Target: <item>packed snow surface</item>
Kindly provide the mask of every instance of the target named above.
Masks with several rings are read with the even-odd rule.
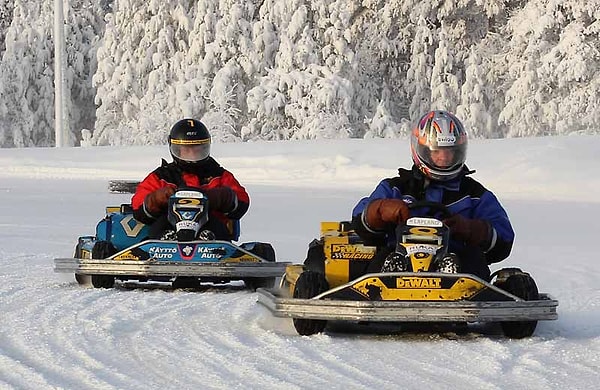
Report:
[[[155,289],[96,289],[77,285],[72,275],[53,273],[53,257],[71,257],[78,236],[92,234],[106,206],[130,202],[130,195],[108,193],[107,184],[110,179],[140,180],[168,156],[166,146],[46,149],[3,149],[0,153],[0,370],[0,388],[36,389],[51,388],[92,389],[198,388],[432,388],[595,389],[600,371],[600,263],[596,243],[600,222],[599,137],[581,136],[472,141],[467,165],[478,172],[473,176],[497,194],[511,217],[517,236],[511,257],[495,266],[518,266],[531,273],[541,290],[559,300],[559,320],[540,322],[533,338],[512,341],[484,328],[466,334],[399,332],[394,328],[334,327],[325,333],[309,337],[296,335],[291,320],[274,318],[256,302],[257,294],[237,287],[210,289],[204,292]],[[279,261],[303,262],[308,243],[319,234],[319,221],[347,220],[357,199],[368,194],[382,178],[395,176],[397,167],[410,165],[407,140],[345,140],[272,143],[214,144],[213,156],[245,185],[251,196],[251,208],[243,220],[241,241],[268,241],[275,247]]]

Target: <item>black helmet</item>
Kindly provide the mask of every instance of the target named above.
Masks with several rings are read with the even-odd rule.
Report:
[[[183,167],[187,166],[192,167],[205,160],[210,156],[211,137],[205,125],[200,121],[193,119],[182,119],[172,126],[169,136],[169,149],[174,161]]]

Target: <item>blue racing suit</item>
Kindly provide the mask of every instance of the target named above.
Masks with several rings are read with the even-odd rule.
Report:
[[[374,231],[365,223],[363,212],[372,200],[385,198],[400,199],[408,203],[419,201],[429,201],[444,204],[452,214],[459,214],[466,218],[483,220],[489,224],[490,237],[482,247],[471,247],[452,238],[449,244],[449,251],[456,254],[461,261],[462,272],[475,274],[487,280],[490,274],[488,265],[506,259],[510,253],[514,239],[514,232],[506,212],[494,194],[468,175],[474,173],[465,167],[457,178],[443,182],[428,180],[414,165],[412,170],[399,169],[399,176],[382,180],[370,195],[360,200],[353,210],[352,225],[357,234],[369,245],[389,248],[395,246],[395,226],[385,231]],[[368,267],[368,272],[379,272],[380,264],[376,260]],[[427,209],[411,210],[411,216],[426,216]]]

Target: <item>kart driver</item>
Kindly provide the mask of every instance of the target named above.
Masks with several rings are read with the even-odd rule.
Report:
[[[452,215],[442,220],[450,229],[449,253],[458,260],[459,272],[474,274],[485,280],[490,280],[490,270],[488,265],[506,259],[511,251],[514,238],[514,233],[506,212],[494,194],[469,176],[474,173],[465,166],[467,147],[467,133],[458,118],[449,112],[438,110],[425,113],[417,123],[410,136],[410,146],[413,162],[412,170],[400,168],[398,177],[383,179],[370,195],[360,200],[353,210],[352,225],[358,235],[365,240],[365,244],[378,246],[378,252],[367,268],[367,272],[406,271],[407,263],[389,264],[393,257],[387,258],[395,246],[395,226],[404,223],[410,216],[427,216],[428,209],[409,210],[407,205],[416,201],[431,201],[445,205]]]
[[[201,229],[208,234],[208,239],[235,240],[238,234],[235,224],[247,211],[249,206],[249,196],[245,189],[230,172],[220,166],[210,155],[211,137],[204,124],[194,119],[183,119],[174,124],[170,131],[168,142],[173,162],[167,163],[163,158],[161,166],[154,170],[139,184],[131,202],[135,218],[144,223],[151,225],[149,238],[160,238],[168,228],[167,207],[169,199],[178,187],[197,187],[207,196],[210,210],[208,223]]]

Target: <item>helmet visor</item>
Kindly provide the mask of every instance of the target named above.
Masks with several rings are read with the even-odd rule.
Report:
[[[418,144],[417,147],[417,152],[422,161],[429,167],[442,171],[451,171],[464,164],[466,157],[466,144],[452,146],[431,148],[426,145]]]
[[[196,162],[201,161],[209,157],[210,153],[210,141],[206,142],[202,144],[180,144],[176,143],[176,140],[172,140],[170,147],[170,151],[173,156],[178,159],[183,161],[190,162]]]

